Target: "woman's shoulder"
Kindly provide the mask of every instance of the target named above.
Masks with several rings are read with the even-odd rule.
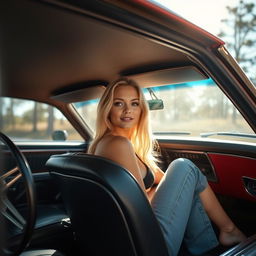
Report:
[[[103,137],[97,147],[96,153],[105,155],[105,153],[120,153],[123,151],[127,152],[128,151],[133,151],[133,148],[131,143],[126,137],[113,135],[108,135],[104,137]]]
[[[108,142],[108,143],[115,144],[123,146],[130,146],[131,144],[130,139],[129,141],[126,137],[114,135],[111,135],[107,138]]]

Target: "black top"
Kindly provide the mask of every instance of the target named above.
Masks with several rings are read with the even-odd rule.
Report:
[[[147,170],[146,175],[143,179],[144,184],[146,189],[147,189],[153,186],[154,182],[154,176],[151,170],[147,167]]]
[[[146,164],[142,161],[140,157],[136,154],[136,155],[141,162],[146,166],[146,175],[143,179],[144,184],[146,189],[147,189],[153,186],[154,182],[154,177],[153,173]]]

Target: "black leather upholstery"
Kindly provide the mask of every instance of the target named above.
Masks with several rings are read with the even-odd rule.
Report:
[[[68,217],[63,206],[59,205],[44,205],[37,205],[37,216],[36,221],[29,248],[52,248],[57,249],[61,251],[68,251],[72,247],[73,235],[71,227],[68,222]],[[10,237],[8,240],[10,244],[14,247],[18,247],[22,234],[21,230],[14,226],[10,230]],[[26,216],[26,211],[23,209],[19,209],[19,211],[22,215]]]
[[[40,250],[36,250],[26,251],[19,255],[22,256],[63,256],[63,254],[55,250],[47,249],[44,249]]]
[[[47,162],[46,165],[51,173],[58,181],[66,208],[72,224],[82,255],[113,255],[131,256],[135,255],[144,256],[168,255],[166,245],[160,227],[149,203],[143,192],[128,171],[113,162],[103,158],[91,155],[83,154],[65,154],[52,156]]]

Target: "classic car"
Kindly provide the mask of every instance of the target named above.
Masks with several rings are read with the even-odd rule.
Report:
[[[142,88],[148,101],[153,134],[159,146],[159,164],[164,172],[170,162],[177,158],[187,158],[194,162],[206,176],[210,185],[230,217],[247,236],[248,240],[231,248],[221,247],[204,255],[256,255],[256,94],[255,85],[250,81],[229,52],[222,40],[191,23],[185,19],[148,1],[123,0],[47,0],[43,1],[21,0],[1,1],[0,30],[0,79],[1,175],[0,179],[1,191],[1,255],[106,255],[139,256],[168,255],[164,239],[149,203],[133,177],[119,165],[100,157],[89,155],[87,149],[94,135],[97,104],[106,87],[115,79],[123,76],[134,79]],[[179,255],[190,255],[183,245]]]

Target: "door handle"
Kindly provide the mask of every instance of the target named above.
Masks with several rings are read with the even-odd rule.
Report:
[[[255,197],[256,197],[256,179],[248,177],[243,176],[242,178],[245,189],[249,194]]]

